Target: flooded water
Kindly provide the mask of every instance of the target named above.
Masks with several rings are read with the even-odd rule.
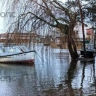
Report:
[[[40,45],[36,45],[35,51],[36,50],[35,60],[35,64],[31,66],[16,65],[0,64],[0,96],[96,96],[96,63],[95,61],[91,62],[85,62],[75,61],[71,61],[70,58],[68,51],[69,50],[59,49],[55,49],[48,47],[43,47]]]

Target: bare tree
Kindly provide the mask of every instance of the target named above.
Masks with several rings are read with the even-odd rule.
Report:
[[[72,5],[73,5],[71,1],[70,3],[70,0],[66,3],[64,3],[58,0],[24,0],[26,1],[18,0],[12,0],[14,1],[6,0],[8,1],[7,4],[11,2],[13,3],[9,6],[12,6],[9,8],[13,9],[14,7],[14,12],[15,10],[18,14],[17,19],[16,17],[15,22],[11,22],[10,28],[9,26],[10,31],[15,32],[22,32],[26,31],[27,28],[29,32],[32,32],[34,30],[41,31],[38,29],[42,28],[41,29],[47,28],[48,31],[52,32],[52,30],[54,30],[59,29],[61,33],[66,34],[68,38],[68,47],[70,54],[72,58],[72,59],[76,59],[78,57],[76,45],[74,39],[74,26],[75,26],[77,21],[76,20],[77,14],[78,16],[77,8],[73,7]],[[17,11],[18,9],[18,13]]]
[[[78,0],[78,3],[80,11],[81,21],[82,25],[82,29],[83,39],[83,43],[84,53],[84,57],[86,57],[86,52],[85,41],[85,37],[84,26],[83,15],[82,11],[82,7],[80,3],[80,0]]]

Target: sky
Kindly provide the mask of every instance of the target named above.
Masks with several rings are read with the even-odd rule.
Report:
[[[6,30],[6,25],[4,28],[5,23],[4,25],[5,14],[6,14],[2,9],[2,0],[0,0],[0,33],[5,33],[6,32],[5,28]],[[65,2],[67,0],[61,0],[59,1]]]
[[[3,11],[1,6],[2,6],[2,0],[0,0],[0,33],[5,33],[6,32],[6,28],[7,26],[5,26],[7,24],[4,22],[5,18],[6,17],[5,14],[6,14],[6,12],[4,12],[4,10]],[[68,0],[58,0],[64,2]],[[4,27],[5,26],[5,27]]]
[[[68,1],[66,0],[59,0],[63,2]]]
[[[2,4],[1,0],[0,1],[0,33],[4,32],[4,19],[3,14],[4,14],[1,9],[3,8],[1,8]]]

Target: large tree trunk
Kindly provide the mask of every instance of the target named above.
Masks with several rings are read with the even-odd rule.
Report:
[[[77,55],[76,54],[77,58],[79,56],[77,52],[77,48],[74,40],[73,39],[72,37],[72,42],[74,51]]]
[[[87,57],[86,52],[85,42],[85,38],[84,27],[83,17],[82,8],[80,7],[82,7],[80,3],[80,0],[78,0],[78,2],[80,13],[81,18],[82,28],[83,39],[83,43],[84,53],[84,57]]]
[[[78,56],[76,45],[75,42],[72,37],[72,34],[69,34],[72,32],[69,32],[68,37],[68,47],[71,58],[73,60],[77,58],[78,58],[79,54]]]

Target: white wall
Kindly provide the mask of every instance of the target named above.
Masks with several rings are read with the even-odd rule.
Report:
[[[80,38],[83,38],[82,29],[82,24],[79,22],[78,22],[74,29],[76,31],[78,31],[78,34]],[[90,28],[92,26],[88,25],[90,26],[84,26],[85,38],[87,37],[87,33],[86,29]]]

